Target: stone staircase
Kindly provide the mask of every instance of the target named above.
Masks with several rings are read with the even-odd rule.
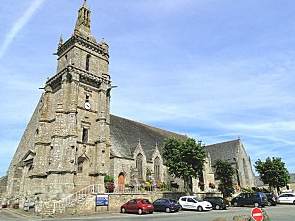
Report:
[[[78,191],[60,200],[56,201],[52,201],[44,202],[42,206],[42,210],[41,215],[47,217],[52,217],[61,214],[65,213],[67,208],[73,208],[81,204],[86,200],[88,196],[96,194],[103,193],[105,189],[103,185],[99,184],[95,185],[92,185],[85,187]]]

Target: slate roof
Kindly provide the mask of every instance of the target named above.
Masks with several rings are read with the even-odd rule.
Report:
[[[235,139],[237,140],[228,141],[220,143],[209,145],[208,144],[205,148],[209,153],[213,164],[217,159],[225,160],[231,159],[237,155],[238,148],[240,147],[241,143],[240,139]]]
[[[113,115],[111,115],[110,122],[111,141],[112,143],[111,152],[112,156],[127,158],[133,159],[133,153],[140,141],[141,146],[143,149],[148,160],[150,161],[155,150],[157,143],[160,153],[161,151],[161,145],[166,137],[167,138],[174,137],[180,139],[187,139],[186,136],[171,132],[161,129],[127,119]]]

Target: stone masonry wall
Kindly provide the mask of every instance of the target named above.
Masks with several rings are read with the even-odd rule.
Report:
[[[3,177],[1,177],[0,180],[0,198],[3,196],[6,191],[7,183],[7,176]]]

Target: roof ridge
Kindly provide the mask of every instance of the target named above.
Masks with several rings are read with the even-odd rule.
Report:
[[[239,138],[237,139],[232,140],[228,141],[225,141],[217,143],[206,145],[206,147],[209,146],[211,146],[219,144],[232,143],[236,142],[240,142],[241,139]]]
[[[153,130],[161,131],[166,133],[173,134],[180,136],[186,137],[186,135],[178,133],[171,131],[165,130],[167,129],[162,129],[157,127],[148,125],[144,123],[133,120],[128,119],[126,118],[111,114],[112,116],[126,120],[132,122],[136,124],[138,124],[145,127],[149,128]]]

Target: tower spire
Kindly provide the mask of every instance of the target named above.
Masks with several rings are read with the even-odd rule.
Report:
[[[87,0],[84,0],[84,2],[82,6],[83,7],[87,8],[88,10],[89,8],[87,4]]]
[[[77,35],[87,38],[93,37],[91,35],[91,21],[90,16],[91,12],[88,6],[87,1],[88,0],[84,0],[84,1],[78,12],[78,16],[75,27],[74,34]]]

